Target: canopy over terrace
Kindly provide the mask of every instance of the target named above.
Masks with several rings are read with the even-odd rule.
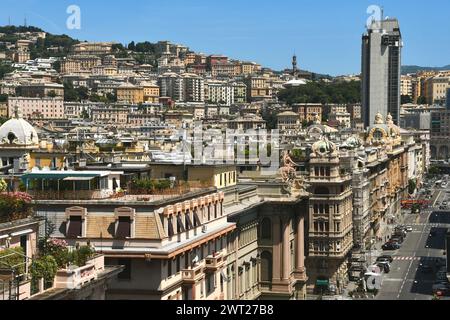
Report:
[[[120,188],[120,172],[100,171],[36,171],[24,174],[21,178],[27,191],[80,191],[103,190],[114,190]]]

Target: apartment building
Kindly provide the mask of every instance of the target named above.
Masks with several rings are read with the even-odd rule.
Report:
[[[213,103],[217,103],[229,106],[234,103],[234,90],[232,86],[228,82],[215,80],[211,80],[206,82],[205,87],[205,98],[208,102]]]
[[[47,97],[42,98],[22,97],[8,97],[8,115],[10,116],[14,115],[14,111],[15,107],[19,108],[24,118],[34,118],[57,119],[62,119],[66,117],[64,113],[64,102],[62,97],[57,97],[53,98]]]
[[[247,85],[247,102],[259,101],[273,98],[272,97],[272,88],[269,86],[267,78],[260,76],[248,76],[243,82]]]
[[[293,104],[292,106],[292,110],[297,113],[298,113],[300,117],[300,121],[308,121],[306,122],[314,121],[317,115],[319,119],[322,119],[322,111],[323,107],[322,104],[318,103],[301,103],[299,104]]]
[[[119,102],[132,104],[136,104],[143,103],[144,101],[144,90],[142,86],[132,85],[134,84],[128,83],[124,83],[122,84],[116,88],[116,94],[118,103]]]
[[[71,49],[74,55],[84,54],[85,55],[106,55],[111,53],[112,51],[112,47],[113,43],[111,42],[83,42],[73,45]]]
[[[19,95],[25,97],[64,97],[64,87],[62,84],[54,83],[29,83],[18,86],[18,91]]]
[[[127,124],[128,118],[129,108],[123,107],[91,107],[91,119],[96,123],[108,124],[123,125]]]

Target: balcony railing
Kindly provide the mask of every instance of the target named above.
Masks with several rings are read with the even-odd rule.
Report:
[[[182,272],[182,279],[184,282],[191,283],[195,283],[202,279],[204,276],[203,270],[204,268],[204,263],[200,263],[202,264],[197,265],[192,268],[188,269],[183,269]]]
[[[111,197],[113,193],[103,190],[79,190],[75,191],[27,191],[35,200],[91,200],[95,199],[96,200],[107,199]]]
[[[223,253],[221,252],[213,255],[211,255],[205,258],[206,269],[209,270],[215,271],[221,268],[224,264]]]

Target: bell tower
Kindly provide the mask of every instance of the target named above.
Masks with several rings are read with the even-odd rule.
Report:
[[[298,76],[297,59],[297,57],[294,52],[294,54],[292,58],[292,74],[296,79]]]

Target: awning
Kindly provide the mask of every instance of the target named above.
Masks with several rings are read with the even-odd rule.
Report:
[[[89,181],[94,179],[96,177],[67,177],[61,180],[65,181]]]
[[[316,283],[317,286],[328,286],[329,284],[329,280],[317,280]]]
[[[11,232],[11,236],[19,236],[28,234],[33,233],[33,230],[31,229],[28,229],[20,231],[12,233]]]
[[[5,235],[0,235],[0,240],[8,238],[10,236],[7,234],[3,234]]]

